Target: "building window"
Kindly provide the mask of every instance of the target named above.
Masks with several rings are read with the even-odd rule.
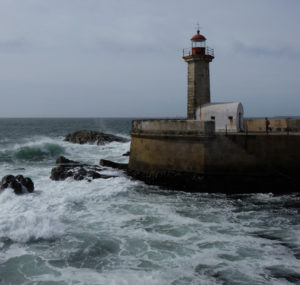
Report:
[[[215,121],[213,120],[215,120],[215,116],[211,116],[211,120]]]

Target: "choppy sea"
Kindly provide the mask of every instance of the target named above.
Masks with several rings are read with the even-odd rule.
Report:
[[[300,193],[277,196],[272,194],[234,195],[200,193],[194,194],[160,188],[132,180],[121,171],[108,170],[119,177],[107,179],[98,179],[91,182],[67,180],[63,181],[51,181],[49,175],[57,157],[63,155],[70,159],[95,164],[102,158],[125,163],[129,159],[121,155],[129,150],[130,143],[111,143],[104,145],[77,145],[62,141],[64,136],[71,132],[84,129],[96,130],[128,137],[131,126],[131,119],[0,119],[0,179],[7,174],[30,176],[35,184],[35,193],[17,196],[9,189],[0,194],[0,284],[52,284],[121,284],[174,284],[300,284]]]

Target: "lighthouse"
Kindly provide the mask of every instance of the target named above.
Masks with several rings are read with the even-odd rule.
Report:
[[[206,46],[206,38],[200,34],[200,30],[198,29],[196,34],[191,38],[191,48],[183,50],[183,59],[187,62],[188,66],[188,74],[187,109],[187,119],[192,120],[196,119],[196,112],[203,104],[210,103],[210,85],[209,64],[214,58],[214,50]]]

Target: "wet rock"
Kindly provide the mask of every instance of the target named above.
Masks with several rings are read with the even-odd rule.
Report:
[[[56,167],[51,170],[51,174],[50,178],[53,180],[57,181],[60,180],[64,180],[69,177],[71,177],[75,174],[74,173],[70,168],[66,166],[61,165],[57,167]]]
[[[56,162],[59,166],[55,167],[51,170],[51,174],[50,178],[53,180],[57,181],[64,180],[70,177],[77,181],[83,180],[87,180],[90,181],[94,179],[98,179],[101,178],[105,179],[114,177],[116,176],[108,175],[104,175],[100,173],[100,172],[104,169],[99,166],[95,165],[89,165],[70,160],[64,157],[59,157]]]
[[[82,130],[67,135],[65,139],[63,140],[73,143],[81,144],[92,143],[97,143],[97,145],[100,145],[111,142],[128,142],[129,140],[125,138],[113,135],[95,131],[83,130]]]
[[[102,177],[103,176],[99,173],[94,171],[88,171],[88,177],[91,177],[93,179],[97,179]]]
[[[109,160],[101,159],[99,163],[101,166],[105,166],[109,167],[123,170],[127,170],[128,166],[129,165],[124,163],[120,163],[114,162]]]
[[[122,155],[123,156],[130,156],[130,151],[127,152]]]
[[[7,188],[11,188],[13,189],[15,194],[22,194],[28,192],[32,193],[34,190],[34,184],[32,180],[28,177],[24,177],[23,175],[19,175],[15,176],[11,175],[7,175],[2,178],[0,186],[0,189],[3,190]]]
[[[16,180],[20,182],[23,186],[25,186],[28,192],[32,193],[34,190],[34,184],[32,180],[28,177],[24,177],[21,175],[17,175],[16,178]]]
[[[83,174],[78,173],[74,175],[74,180],[75,180],[79,181],[84,179],[86,177],[82,175]]]
[[[79,164],[81,163],[71,160],[70,160],[63,156],[59,156],[56,161],[56,164]]]
[[[16,178],[12,175],[7,175],[3,177],[1,181],[1,189],[5,189],[5,188],[9,187],[10,183],[14,181],[15,179]]]
[[[12,188],[13,189],[15,194],[23,194],[22,185],[19,181],[15,180],[11,182],[9,186],[9,188]]]

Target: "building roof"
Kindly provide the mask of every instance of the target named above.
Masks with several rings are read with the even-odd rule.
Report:
[[[197,34],[192,37],[191,40],[192,41],[204,41],[207,39],[202,35],[200,34],[200,30],[198,28],[197,33]]]
[[[217,112],[221,111],[225,113],[235,113],[238,111],[242,111],[243,113],[243,107],[241,103],[239,102],[216,102],[214,103],[208,103],[201,105],[201,108],[202,112]]]

